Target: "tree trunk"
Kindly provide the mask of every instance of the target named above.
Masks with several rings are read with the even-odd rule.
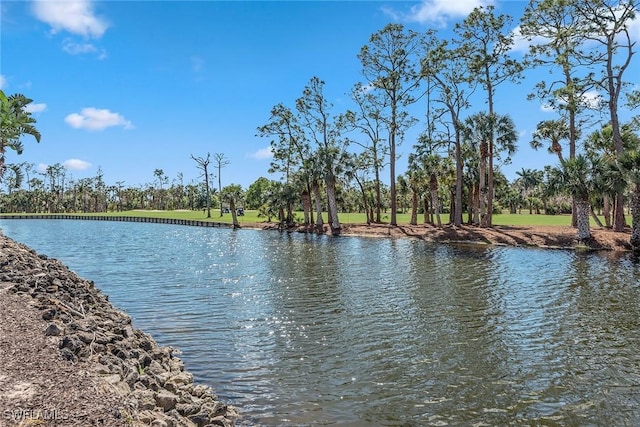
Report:
[[[237,218],[237,214],[234,197],[231,197],[229,201],[231,213],[232,215],[233,229],[240,228],[240,226]]]
[[[463,163],[461,151],[461,146],[459,132],[456,126],[456,145],[455,149],[456,165],[456,179],[455,202],[455,210],[453,222],[456,227],[461,226],[462,222],[462,194],[463,172]]]
[[[482,153],[486,153],[488,149],[487,142],[482,142],[480,148],[479,171],[478,203],[478,207],[479,217],[477,223],[481,226],[485,226],[485,219],[486,213],[485,209],[486,193],[487,192],[486,185],[486,156]]]
[[[286,221],[288,226],[293,226],[294,224],[293,205],[290,200],[287,203],[287,212]]]
[[[603,197],[603,214],[607,228],[611,228],[611,203],[610,198],[608,194],[604,194]]]
[[[474,186],[473,197],[473,222],[472,220],[473,225],[480,225],[480,208],[479,208],[481,196],[478,183],[477,182]]]
[[[279,225],[279,229],[283,229],[285,227],[286,221],[286,217],[284,208],[281,205],[278,209],[278,215]]]
[[[437,191],[438,187],[437,176],[433,173],[430,178],[430,181],[429,185],[430,189],[431,197],[432,208],[435,213],[437,226],[440,227],[442,226],[440,214],[440,208]]]
[[[600,220],[594,211],[592,207],[590,210],[591,217],[595,220],[594,221],[598,226],[602,228],[603,226],[602,222]]]
[[[412,207],[411,214],[410,225],[417,225],[417,221],[418,201],[418,194],[416,190],[412,188]]]
[[[580,241],[584,241],[590,238],[591,236],[590,232],[589,217],[591,209],[588,200],[576,200],[577,214],[577,239]]]
[[[424,224],[428,224],[429,222],[428,211],[429,213],[429,205],[427,196],[425,195],[422,200],[423,202],[423,210]]]
[[[327,193],[329,216],[329,222],[331,229],[333,235],[340,235],[341,227],[338,216],[338,210],[336,198],[336,181],[335,177],[332,172],[329,172],[326,177],[325,180],[327,188]]]
[[[630,239],[630,243],[634,251],[640,251],[640,185],[635,185],[634,191],[632,192],[630,204],[631,205],[632,225],[632,233]]]
[[[314,180],[312,186],[312,190],[314,194],[316,209],[316,223],[315,221],[316,230],[319,232],[323,231],[322,205],[320,193],[320,189],[317,180]]]
[[[487,209],[486,216],[482,219],[483,227],[492,227],[493,206],[494,192],[494,182],[493,159],[493,134],[489,143],[488,166],[488,170],[487,203]]]
[[[375,220],[376,223],[381,223],[381,209],[382,201],[381,194],[380,177],[380,173],[379,168],[377,162],[377,156],[374,151],[375,185],[376,198],[375,215],[376,213]]]
[[[390,148],[389,162],[390,176],[391,215],[390,226],[397,226],[397,221],[396,178],[395,174],[396,160],[396,130],[397,132],[396,113],[397,106],[393,101],[391,104],[391,115]]]
[[[614,219],[613,230],[617,232],[621,232],[624,230],[625,224],[624,212],[623,193],[617,193],[615,198],[614,211]]]
[[[311,200],[310,196],[309,191],[305,189],[302,193],[301,196],[303,208],[304,220],[304,225],[307,226],[311,223]]]
[[[355,176],[356,183],[358,184],[362,197],[363,208],[366,216],[366,220],[368,225],[373,221],[373,214],[370,215],[369,209],[367,201],[367,197],[365,189],[363,184],[357,176]]]

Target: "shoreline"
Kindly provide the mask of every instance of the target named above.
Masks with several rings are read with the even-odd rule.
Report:
[[[593,251],[608,251],[618,253],[623,253],[632,251],[630,243],[631,230],[627,228],[622,232],[615,232],[609,229],[595,227],[591,229],[591,238],[585,242],[579,242],[576,237],[576,229],[569,226],[495,226],[488,228],[466,225],[459,227],[451,225],[445,225],[438,227],[426,224],[417,225],[361,224],[343,224],[340,236],[348,237],[411,238],[433,243],[496,246],[505,246],[542,249]],[[287,232],[314,233],[332,235],[326,224],[323,231],[319,233],[312,227],[297,226],[280,230]],[[243,224],[241,228],[269,230],[279,230],[278,225],[274,223]]]
[[[83,426],[173,426],[198,427],[209,425],[232,427],[240,417],[236,408],[220,402],[210,387],[193,383],[193,375],[187,371],[173,347],[160,347],[150,335],[134,327],[129,316],[112,305],[106,296],[90,281],[80,277],[59,261],[38,253],[0,233],[0,304],[3,308],[3,320],[0,324],[0,354],[4,355],[0,375],[0,425],[19,426],[34,425]]]
[[[628,226],[623,232],[615,232],[607,228],[591,227],[592,236],[588,241],[582,242],[577,241],[575,228],[570,226],[548,225],[541,226],[495,225],[491,228],[483,228],[466,224],[458,227],[448,224],[438,227],[427,224],[410,225],[402,224],[394,226],[384,223],[361,224],[355,223],[341,224],[341,236],[412,238],[430,242],[450,244],[467,244],[522,247],[546,249],[628,252],[632,251],[630,243],[631,230]],[[203,227],[233,229],[232,223],[201,220],[172,218],[104,215],[54,214],[0,214],[0,219],[41,219],[109,221],[155,223]],[[331,233],[327,224],[323,224],[323,231],[318,232],[313,225],[309,226],[300,225],[282,228],[277,222],[241,222],[239,229],[248,229],[323,234],[330,236]]]

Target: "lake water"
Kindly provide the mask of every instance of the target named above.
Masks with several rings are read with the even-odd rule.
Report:
[[[640,425],[640,264],[633,256],[519,248],[458,246],[426,243],[418,240],[319,236],[268,231],[217,229],[158,224],[59,220],[1,220],[4,234],[52,257],[58,258],[81,276],[95,281],[115,305],[132,316],[135,326],[152,334],[159,343],[181,349],[183,361],[199,382],[211,385],[222,400],[238,406],[244,417],[241,424],[274,426],[313,425],[368,426],[481,425]]]

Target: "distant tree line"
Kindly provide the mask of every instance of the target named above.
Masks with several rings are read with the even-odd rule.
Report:
[[[282,221],[293,222],[292,205],[302,204],[304,224],[322,227],[321,209],[327,209],[330,228],[335,235],[340,233],[338,193],[354,182],[360,193],[360,208],[367,213],[367,222],[381,222],[382,207],[389,206],[389,224],[397,225],[396,213],[404,191],[410,193],[411,222],[415,224],[420,210],[440,226],[439,212],[449,211],[452,225],[461,226],[466,211],[469,223],[491,228],[493,215],[507,206],[512,210],[525,199],[532,210],[538,198],[549,214],[566,209],[548,204],[561,193],[571,198],[570,207],[580,240],[590,238],[589,216],[602,207],[607,221],[616,232],[625,228],[624,207],[630,205],[633,217],[640,219],[640,201],[635,200],[638,117],[625,124],[619,118],[622,105],[632,111],[639,105],[639,91],[625,82],[624,75],[633,59],[635,43],[628,27],[638,12],[638,1],[576,0],[530,0],[514,33],[510,16],[497,13],[493,6],[478,7],[454,27],[454,38],[442,39],[434,29],[421,33],[405,29],[401,24],[390,24],[374,34],[358,53],[365,81],[355,83],[350,94],[355,108],[336,113],[324,94],[325,81],[313,76],[294,102],[274,105],[269,121],[258,128],[258,135],[269,138],[274,156],[270,171],[283,176],[278,189]],[[518,137],[513,120],[496,105],[496,94],[523,80],[525,70],[536,67],[548,70],[549,78],[536,83],[530,96],[555,112],[556,118],[539,123],[530,144],[535,150],[548,144],[550,152],[558,157],[558,165],[540,172],[523,169],[517,182],[509,188],[501,183],[500,165],[510,162]],[[409,105],[424,103],[427,110],[422,132],[413,144],[406,173],[396,176],[397,146],[403,143],[408,129],[421,121],[410,115]],[[522,58],[513,57],[516,36],[531,43],[529,53]],[[381,171],[385,167],[390,171],[388,194],[383,197]],[[479,95],[486,109],[479,111],[470,101]]]
[[[30,134],[39,139],[28,114],[24,115],[25,97],[3,98],[2,170],[5,174],[1,209],[8,211],[45,211],[49,212],[145,209],[205,209],[210,217],[210,206],[239,206],[258,209],[266,219],[280,221],[284,226],[299,223],[320,229],[324,227],[324,215],[333,234],[341,233],[340,212],[366,212],[367,223],[386,222],[397,226],[397,212],[410,212],[410,222],[416,225],[421,214],[425,223],[442,226],[441,214],[446,212],[454,227],[465,223],[491,228],[493,215],[504,210],[551,214],[570,212],[580,240],[590,238],[589,216],[620,232],[626,227],[625,209],[631,210],[633,231],[631,243],[640,249],[640,121],[637,116],[626,122],[620,122],[620,108],[638,109],[640,92],[624,80],[635,53],[635,43],[628,27],[638,11],[639,0],[530,0],[515,32],[512,28],[513,17],[497,13],[493,6],[479,7],[454,27],[454,37],[445,40],[435,31],[415,32],[393,23],[373,34],[358,54],[364,80],[355,83],[350,93],[352,108],[336,113],[324,94],[325,81],[313,76],[295,101],[273,105],[268,122],[257,128],[258,135],[269,139],[274,157],[268,172],[278,174],[279,180],[259,179],[245,190],[236,185],[214,188],[207,167],[211,157],[193,157],[203,174],[199,183],[183,184],[181,174],[171,182],[161,169],[155,169],[153,183],[134,188],[104,183],[100,170],[96,177],[73,181],[59,164],[48,167],[46,172],[34,172],[33,164],[4,165],[5,148],[21,149],[19,135]],[[510,184],[499,169],[516,152],[518,136],[513,121],[495,101],[497,94],[522,81],[525,70],[535,67],[548,70],[548,78],[536,83],[528,99],[537,100],[554,112],[555,118],[539,122],[529,144],[535,149],[546,147],[559,163],[540,170],[522,168]],[[408,129],[421,124],[422,130],[408,157],[408,170],[396,175],[397,147],[405,141]],[[529,54],[515,59],[513,47],[517,36],[530,42]],[[423,102],[427,116],[422,121],[410,115],[410,106]],[[4,123],[12,114],[26,126],[17,131]],[[229,162],[217,155],[212,168],[219,173]],[[481,98],[483,110],[471,104]],[[389,170],[388,180],[381,176],[383,170]],[[26,174],[26,189],[21,181]]]

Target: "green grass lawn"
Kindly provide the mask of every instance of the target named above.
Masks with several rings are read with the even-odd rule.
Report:
[[[90,216],[123,216],[169,218],[231,223],[232,217],[230,213],[225,213],[221,218],[219,210],[211,209],[211,218],[207,218],[203,211],[167,211],[139,210],[116,212],[79,214]],[[554,226],[568,226],[571,222],[571,215],[543,215],[531,214],[524,211],[520,214],[513,214],[505,213],[492,216],[494,225],[529,226],[543,225]],[[366,223],[366,217],[364,213],[339,213],[340,223],[349,224]],[[245,216],[238,216],[239,223],[258,223],[267,221],[264,217],[259,217],[256,210],[245,210]],[[410,224],[410,213],[398,213],[397,220],[399,224]],[[382,221],[387,224],[390,220],[390,213],[382,213]],[[442,214],[441,219],[444,225],[449,222],[449,214]],[[303,217],[302,212],[295,212],[296,218],[301,221]],[[423,215],[419,214],[418,223],[423,223]],[[464,214],[462,221],[466,221],[468,215]],[[323,216],[326,224],[327,218],[326,212]],[[592,225],[596,224],[592,220]]]
[[[522,214],[513,214],[505,213],[494,215],[493,220],[494,225],[531,226],[541,225],[558,226],[569,226],[571,223],[571,215],[541,215],[531,214],[523,212]],[[348,223],[362,223],[366,222],[366,217],[364,213],[341,213],[340,218],[341,222]],[[409,224],[411,215],[408,213],[398,213],[397,220],[399,224]],[[441,214],[441,220],[444,225],[449,222],[449,214]],[[390,214],[382,214],[382,222],[389,222],[390,218]],[[423,214],[418,214],[418,224],[423,223],[424,219]],[[467,221],[467,215],[463,214],[463,222]]]

